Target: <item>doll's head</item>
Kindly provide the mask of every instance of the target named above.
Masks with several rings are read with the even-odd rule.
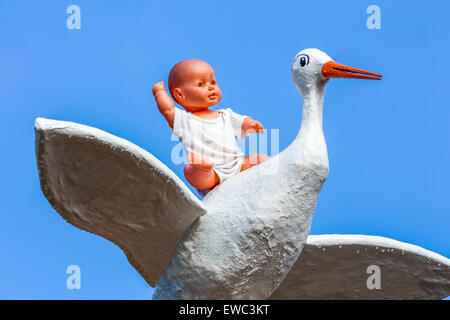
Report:
[[[179,62],[171,69],[168,81],[169,90],[174,100],[180,105],[188,111],[195,111],[207,108],[215,105],[221,100],[221,91],[215,79],[214,72],[210,65],[201,60],[195,59],[187,59]]]

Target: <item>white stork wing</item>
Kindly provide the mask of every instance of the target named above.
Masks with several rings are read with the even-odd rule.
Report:
[[[278,300],[285,299],[289,300],[298,299],[442,299],[450,295],[450,260],[440,255],[417,246],[382,237],[359,235],[317,235],[309,237],[306,245],[297,261],[279,287],[272,295],[270,299]],[[376,270],[368,267],[372,265],[379,266],[380,283],[380,289],[373,288],[374,278],[369,279],[371,290],[367,285],[368,277],[376,277]]]
[[[151,286],[155,286],[162,275],[174,250],[184,231],[200,216],[206,213],[203,204],[170,169],[148,152],[129,142],[98,129],[74,123],[37,118],[35,123],[37,163],[42,191],[55,210],[67,221],[77,227],[104,237],[119,246],[125,253],[129,261]]]

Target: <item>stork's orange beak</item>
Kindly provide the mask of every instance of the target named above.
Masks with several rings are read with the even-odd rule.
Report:
[[[324,64],[322,68],[322,73],[324,77],[345,78],[366,79],[377,80],[381,80],[382,76],[383,75],[363,70],[350,67],[337,63],[333,61],[329,61]]]

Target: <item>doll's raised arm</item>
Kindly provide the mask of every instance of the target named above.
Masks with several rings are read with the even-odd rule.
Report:
[[[153,86],[153,94],[155,98],[158,108],[161,113],[165,118],[172,130],[173,128],[175,109],[174,103],[166,91],[164,87],[164,82],[159,82]]]

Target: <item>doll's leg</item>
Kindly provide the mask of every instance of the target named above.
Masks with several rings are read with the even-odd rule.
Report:
[[[184,174],[187,180],[191,185],[199,190],[209,190],[219,184],[220,180],[216,173],[213,169],[214,165],[211,161],[199,154],[188,152],[188,164],[185,165],[184,170]]]
[[[247,170],[248,169],[269,159],[271,157],[265,154],[254,154],[245,157],[241,168],[241,171]]]

